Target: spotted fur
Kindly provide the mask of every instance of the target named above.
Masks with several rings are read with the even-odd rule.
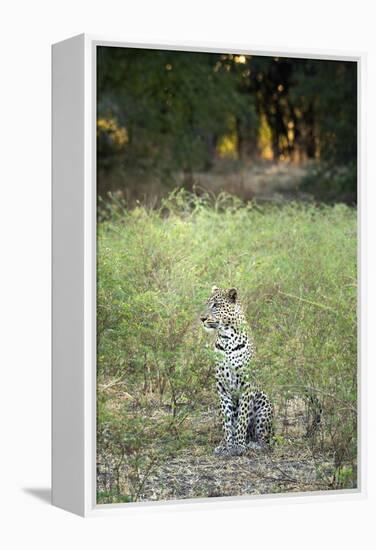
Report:
[[[215,450],[215,454],[222,455],[238,455],[244,453],[247,448],[253,448],[262,447],[269,443],[272,435],[273,411],[271,403],[266,394],[251,383],[249,372],[249,364],[254,354],[254,346],[248,332],[243,309],[237,294],[237,290],[233,288],[222,290],[213,286],[211,295],[206,304],[206,309],[201,318],[204,328],[209,331],[215,333],[214,349],[218,353],[215,367],[216,385],[220,401],[224,434],[222,441]]]

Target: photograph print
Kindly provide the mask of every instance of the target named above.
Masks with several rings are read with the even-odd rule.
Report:
[[[357,62],[353,61],[98,46],[97,51],[97,450],[97,504],[148,502],[280,494],[312,493],[358,489],[357,406]]]

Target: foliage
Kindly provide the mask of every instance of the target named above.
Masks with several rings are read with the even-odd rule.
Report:
[[[323,411],[320,431],[308,439],[312,452],[330,452],[336,467],[330,473],[329,487],[348,486],[356,461],[357,350],[356,343],[356,211],[344,205],[324,206],[289,204],[282,206],[247,204],[232,196],[221,195],[215,200],[206,195],[197,197],[180,190],[172,193],[158,210],[149,210],[142,206],[129,210],[117,199],[99,205],[97,309],[98,330],[98,450],[104,456],[111,455],[111,468],[127,478],[121,483],[128,488],[121,498],[134,500],[140,497],[147,476],[155,464],[199,444],[209,447],[219,435],[218,426],[199,435],[195,427],[195,417],[205,410],[212,410],[216,405],[211,344],[200,325],[199,316],[213,285],[238,288],[255,342],[257,355],[252,364],[255,378],[280,406],[295,396],[316,396]],[[101,493],[104,501],[116,500],[116,483]]]
[[[216,69],[217,56],[201,53],[181,53],[165,51],[109,48],[98,48],[98,113],[100,117],[116,118],[120,124],[126,128],[129,141],[122,151],[121,161],[125,169],[135,169],[143,173],[153,171],[168,176],[173,170],[180,169],[189,173],[194,168],[202,168],[210,164],[216,137],[226,133],[233,123],[233,115],[245,109],[245,101],[236,93],[230,73],[223,67]],[[101,169],[113,162],[102,140],[98,145],[98,156]]]
[[[130,178],[152,176],[171,184],[175,172],[185,173],[187,188],[191,185],[194,172],[211,169],[217,158],[223,156],[244,161],[261,157],[277,160],[293,160],[320,159],[332,165],[356,164],[357,134],[357,64],[352,62],[225,54],[181,52],[127,48],[99,47],[98,52],[98,188],[103,197],[108,190],[122,189]],[[352,173],[346,188],[356,193],[356,179]],[[115,185],[108,175],[117,171],[120,174]]]
[[[301,190],[320,196],[322,200],[328,203],[333,203],[342,201],[348,204],[356,205],[357,199],[357,166],[356,162],[349,162],[343,165],[333,165],[332,163],[322,162],[324,163],[311,165],[306,175],[301,184]]]

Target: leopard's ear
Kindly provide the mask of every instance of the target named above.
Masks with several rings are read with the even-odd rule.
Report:
[[[228,296],[231,301],[235,303],[237,298],[237,290],[236,288],[232,288],[228,290]]]
[[[220,289],[218,287],[214,285],[211,290],[212,294],[213,294]]]

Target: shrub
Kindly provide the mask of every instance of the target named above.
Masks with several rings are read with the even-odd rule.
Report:
[[[348,469],[356,467],[357,342],[356,333],[356,210],[345,205],[321,206],[294,203],[282,206],[246,204],[224,194],[214,200],[207,196],[197,197],[182,191],[174,191],[159,210],[149,210],[140,206],[128,212],[119,201],[106,204],[98,228],[98,439],[100,452],[105,446],[103,433],[108,432],[107,441],[122,465],[127,461],[129,474],[129,499],[137,498],[142,480],[130,472],[147,471],[150,465],[195,443],[194,418],[204,409],[210,410],[217,402],[213,378],[213,355],[210,342],[200,325],[199,316],[213,284],[225,287],[236,286],[246,309],[248,321],[256,344],[256,357],[251,365],[256,379],[280,407],[293,396],[302,396],[310,404],[313,396],[319,401],[322,412],[320,431],[310,438],[311,452],[332,452],[336,466],[329,483],[342,487],[352,479]],[[215,439],[215,434],[207,433],[207,440]]]

